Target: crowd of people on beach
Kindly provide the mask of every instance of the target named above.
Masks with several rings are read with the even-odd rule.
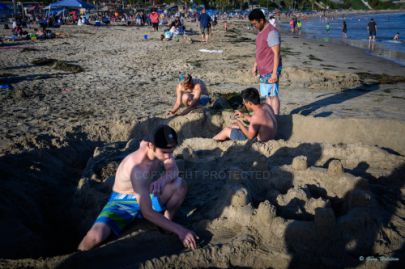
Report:
[[[53,39],[58,35],[48,28],[48,22],[41,21],[41,22],[27,25],[27,24],[22,22],[18,20],[14,20],[11,28],[6,24],[4,24],[4,29],[10,29],[12,35],[6,36],[1,38],[2,41],[11,41],[32,40],[36,40]],[[28,29],[24,30],[22,26],[26,26]]]

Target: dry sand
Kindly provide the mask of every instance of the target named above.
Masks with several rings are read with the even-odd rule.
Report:
[[[1,173],[0,198],[0,268],[225,268],[229,267],[278,268],[388,268],[397,268],[404,260],[405,176],[404,67],[368,55],[359,49],[340,44],[295,38],[284,32],[282,47],[284,69],[281,81],[282,114],[279,118],[280,132],[277,139],[266,143],[216,142],[209,138],[229,123],[231,110],[219,94],[239,92],[248,86],[258,86],[249,72],[254,59],[255,34],[246,29],[247,23],[232,21],[228,33],[216,27],[212,43],[200,43],[198,35],[190,35],[191,40],[160,42],[158,33],[151,33],[149,28],[121,27],[64,26],[56,31],[68,34],[67,38],[33,42],[29,41],[0,46],[0,80],[13,86],[12,90],[1,90],[0,131],[0,168]],[[175,221],[196,231],[201,238],[198,249],[194,251],[185,250],[175,236],[164,233],[144,220],[134,223],[122,237],[112,239],[100,247],[85,253],[74,252],[77,245],[109,197],[117,165],[126,154],[136,149],[143,136],[161,122],[167,122],[180,133],[181,144],[174,153],[182,175],[188,181],[189,193]],[[206,81],[209,90],[223,107],[200,109],[186,116],[167,120],[164,116],[175,100],[174,91],[179,72],[185,71]],[[198,49],[223,50],[221,54],[201,53]],[[397,258],[401,261],[382,261],[380,257]],[[370,256],[378,260],[360,261]],[[143,40],[144,33],[149,34],[149,40]]]

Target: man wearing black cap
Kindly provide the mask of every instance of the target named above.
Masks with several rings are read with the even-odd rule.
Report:
[[[163,125],[158,128],[150,140],[152,142],[142,141],[138,150],[130,154],[122,160],[117,170],[112,193],[109,200],[97,218],[95,222],[81,242],[77,249],[84,251],[88,250],[98,245],[107,238],[112,232],[117,236],[121,234],[122,230],[137,218],[144,218],[164,229],[177,235],[185,247],[195,249],[197,236],[190,230],[172,221],[174,215],[183,202],[187,192],[187,187],[185,182],[178,176],[179,172],[173,156],[173,151],[177,144],[177,135],[175,131],[167,125]],[[158,171],[158,167],[162,162],[166,172],[156,180],[151,182],[153,176]]]
[[[178,115],[185,115],[187,114],[198,106],[203,106],[207,105],[210,101],[210,99],[207,88],[204,82],[200,79],[192,78],[191,74],[181,74],[179,80],[180,78],[180,82],[176,88],[176,101],[173,107],[168,113],[168,115],[175,116],[178,111],[183,104],[186,108]]]

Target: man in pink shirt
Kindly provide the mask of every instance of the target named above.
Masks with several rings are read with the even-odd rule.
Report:
[[[249,15],[249,19],[251,23],[259,32],[256,39],[256,60],[251,71],[255,77],[259,75],[260,83],[260,96],[266,98],[266,102],[272,107],[275,115],[280,114],[280,101],[278,96],[279,86],[279,77],[282,67],[280,51],[280,35],[277,29],[270,24],[266,19],[263,13],[260,9],[253,9]]]

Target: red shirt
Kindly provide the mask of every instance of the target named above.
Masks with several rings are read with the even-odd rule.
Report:
[[[159,14],[156,12],[152,12],[150,15],[150,19],[152,23],[159,23]]]
[[[269,22],[262,31],[258,33],[256,40],[256,58],[257,68],[260,75],[266,75],[272,72],[273,72],[274,62],[274,54],[273,50],[269,46],[267,41],[269,33],[272,31],[277,31]],[[281,66],[281,58],[280,56],[279,66]]]

